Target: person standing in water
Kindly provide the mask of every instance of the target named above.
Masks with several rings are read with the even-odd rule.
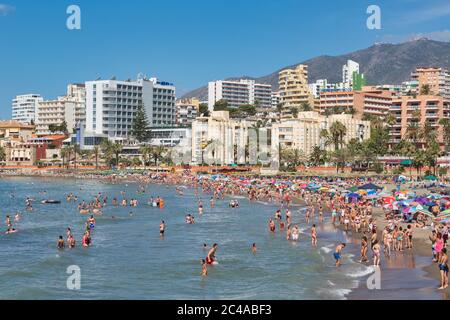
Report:
[[[439,260],[439,267],[441,278],[441,285],[438,289],[442,290],[448,287],[448,271],[449,273],[448,260],[447,249],[443,248],[440,255]]]
[[[257,250],[256,243],[253,243],[252,246],[252,253],[255,254],[256,254]]]
[[[344,243],[338,244],[335,250],[334,254],[333,254],[336,261],[335,263],[336,267],[339,267],[341,265],[342,253],[343,248],[345,248],[346,244]]]
[[[314,223],[311,229],[311,238],[312,246],[317,246],[317,235],[316,226]]]
[[[161,238],[164,237],[165,228],[165,224],[164,220],[162,220],[159,227],[160,235]]]
[[[201,259],[201,260],[202,269],[201,276],[205,276],[204,277],[208,275],[207,267],[207,263],[206,263],[205,259]]]
[[[65,245],[64,240],[62,235],[60,235],[58,240],[57,243],[57,248],[60,249],[64,249]]]
[[[214,243],[212,247],[209,251],[205,260],[208,265],[217,264],[216,258],[215,256],[216,250],[217,252],[218,244],[216,243]]]
[[[276,228],[275,223],[272,218],[270,218],[269,223],[269,231],[273,233],[274,233]]]

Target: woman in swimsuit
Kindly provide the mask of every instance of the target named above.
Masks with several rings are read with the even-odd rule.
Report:
[[[292,240],[297,241],[299,237],[299,229],[297,225],[295,225],[293,229],[292,236]]]
[[[372,250],[373,250],[374,262],[374,266],[379,266],[380,264],[381,259],[380,258],[380,254],[381,248],[379,242],[378,244],[378,240],[375,240]]]
[[[366,236],[363,236],[363,237],[361,241],[361,258],[360,262],[362,263],[368,261],[367,253],[368,247],[368,240]]]
[[[316,226],[314,223],[311,229],[311,238],[312,246],[317,246],[317,235]]]

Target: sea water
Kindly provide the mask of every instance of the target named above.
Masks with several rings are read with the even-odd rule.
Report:
[[[131,183],[110,184],[96,180],[33,178],[17,178],[0,179],[0,280],[0,299],[343,299],[359,285],[359,281],[372,272],[372,268],[358,263],[350,248],[343,256],[343,265],[336,269],[332,255],[338,242],[349,241],[346,235],[327,224],[318,227],[318,247],[311,247],[310,226],[306,224],[302,208],[292,208],[293,224],[298,224],[302,232],[298,242],[287,241],[284,232],[269,233],[267,225],[268,220],[278,208],[276,205],[239,199],[240,207],[232,210],[228,206],[229,199],[217,200],[214,209],[209,206],[210,194],[199,194],[204,204],[204,215],[198,216],[198,201],[192,189],[186,188],[183,195],[178,195],[174,186],[149,184],[144,193],[137,193],[139,184]],[[85,222],[88,216],[79,214],[76,205],[82,201],[91,202],[99,192],[108,196],[108,206],[104,208],[102,216],[96,216],[97,223],[92,235],[93,246],[85,249],[80,245]],[[208,254],[203,248],[204,242],[209,246],[218,243],[217,258],[220,264],[208,268],[208,277],[201,277],[200,260]],[[56,245],[59,234],[66,239],[67,226],[71,228],[78,244],[75,249],[57,250]],[[67,267],[79,266],[81,274],[79,290],[70,290],[67,285]],[[16,210],[22,213],[22,220],[13,226],[20,232],[6,236],[4,218],[8,213],[13,221]],[[121,202],[121,191],[125,191],[127,199],[139,199],[138,207],[112,207],[111,200],[115,197]],[[146,205],[151,196],[164,198],[166,204],[163,210]],[[34,199],[32,213],[25,210],[25,197]],[[68,203],[64,197],[70,193],[78,195],[78,203]],[[185,224],[184,218],[189,212],[195,216],[195,225]],[[162,219],[166,224],[165,236],[161,239],[159,235],[159,224]],[[60,200],[62,204],[46,205],[39,203],[45,199]],[[258,249],[256,255],[251,252],[251,243],[256,243]]]

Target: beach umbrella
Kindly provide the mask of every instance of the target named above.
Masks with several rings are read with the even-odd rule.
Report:
[[[414,214],[413,219],[416,220],[417,220],[418,215],[421,214],[422,214],[430,218],[434,218],[434,215],[430,212],[428,210],[420,209],[421,210],[417,210]]]
[[[438,180],[435,176],[431,175],[427,176],[423,179],[429,181],[434,181]]]
[[[351,193],[346,196],[349,198],[358,198],[361,196],[357,193]]]
[[[358,187],[358,189],[371,190],[382,190],[383,188],[376,185],[372,183],[367,183],[369,184],[366,184],[360,187]]]

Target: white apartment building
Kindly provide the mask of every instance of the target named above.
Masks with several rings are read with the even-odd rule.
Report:
[[[143,78],[135,81],[99,80],[86,82],[86,131],[101,135],[106,135],[111,139],[131,138],[132,130],[133,120],[139,106],[144,106],[150,125],[154,127],[171,126],[175,123],[175,88],[172,83],[160,82],[155,78],[148,79]]]
[[[324,92],[328,92],[345,91],[345,87],[343,83],[328,83],[328,79],[319,79],[314,83],[309,84],[309,89],[314,98],[316,99],[320,98],[320,94]]]
[[[47,135],[52,134],[49,127],[51,125],[60,125],[65,121],[67,125],[67,129],[69,133],[73,132],[73,129],[85,122],[86,115],[85,92],[85,88],[84,84],[69,84],[67,88],[67,96],[58,97],[56,100],[45,101],[39,102],[36,117],[36,133],[39,135]]]
[[[279,148],[285,148],[301,150],[305,157],[309,157],[315,146],[319,146],[324,149],[329,150],[333,150],[333,145],[326,146],[324,141],[321,137],[321,133],[324,129],[329,130],[332,124],[338,121],[342,123],[347,129],[344,139],[345,144],[353,138],[362,141],[370,138],[370,122],[356,119],[347,114],[332,115],[328,117],[322,116],[317,112],[311,111],[306,112],[300,112],[298,118],[294,119],[284,119],[282,122],[273,124],[271,134],[271,144],[273,161],[278,161],[279,153]]]
[[[276,109],[278,105],[280,102],[280,96],[279,92],[272,92],[271,97],[272,101],[271,99],[271,105],[272,109]]]
[[[12,119],[22,123],[27,123],[36,122],[36,113],[38,106],[39,102],[43,102],[43,98],[38,94],[28,94],[24,95],[19,95],[15,97],[12,101]]]
[[[193,98],[191,99],[181,99],[176,102],[176,124],[179,126],[190,126],[195,118],[199,115],[199,107],[200,103],[198,99]]]
[[[245,148],[249,143],[249,129],[254,122],[246,120],[238,120],[230,119],[228,111],[213,111],[209,117],[198,117],[192,124],[192,164],[200,164],[204,163],[225,165],[236,164],[245,164],[248,160],[245,154]],[[251,140],[255,143],[256,139]]]
[[[70,133],[72,128],[74,128],[75,124],[74,118],[75,110],[75,103],[69,100],[65,97],[58,97],[57,100],[53,100],[40,102],[37,113],[36,130],[37,135],[49,135],[53,133],[65,133],[63,132],[51,132],[50,127],[52,125],[61,125],[65,120],[67,124],[67,129]]]
[[[342,80],[343,83],[345,88],[351,88],[353,85],[353,75],[355,72],[359,74],[360,70],[359,69],[359,64],[356,62],[351,60],[347,60],[347,64],[343,65]]]
[[[230,81],[222,80],[209,82],[208,87],[208,107],[210,111],[212,111],[216,102],[220,100],[225,100],[228,102],[228,106],[232,108],[236,108],[242,105],[249,104],[259,104],[260,108],[272,108],[272,90],[271,85],[263,84],[259,84],[252,80],[241,79],[237,81]]]

